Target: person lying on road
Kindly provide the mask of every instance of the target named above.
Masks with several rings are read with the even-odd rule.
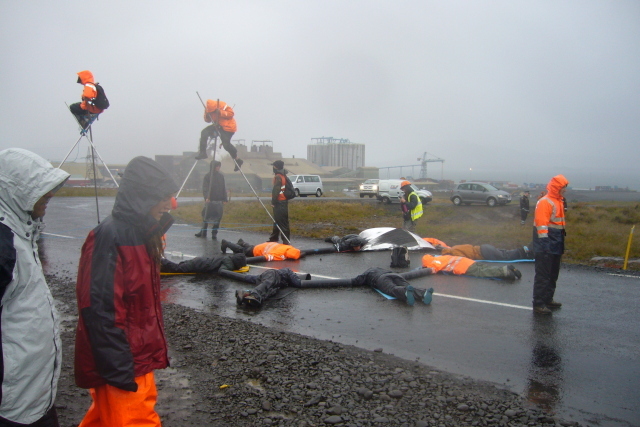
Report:
[[[441,272],[458,275],[465,275],[477,277],[503,279],[513,281],[522,277],[521,272],[512,265],[503,266],[480,262],[475,261],[465,257],[448,255],[436,256],[425,254],[422,259],[422,266],[425,268],[432,268],[434,273]]]

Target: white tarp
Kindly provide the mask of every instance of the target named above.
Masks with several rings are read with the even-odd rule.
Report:
[[[362,231],[359,236],[369,242],[361,249],[364,251],[389,250],[396,246],[405,246],[410,250],[421,250],[436,249],[432,245],[417,235],[404,229],[387,227],[381,227],[379,228],[373,228]]]

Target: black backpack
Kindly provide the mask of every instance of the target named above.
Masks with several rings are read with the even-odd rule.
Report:
[[[391,268],[405,268],[409,267],[410,263],[410,259],[408,249],[406,246],[394,246],[392,250],[391,259]]]
[[[93,105],[98,108],[102,110],[108,109],[110,105],[105,93],[104,90],[100,84],[96,83],[95,82],[96,92],[97,90],[97,95],[93,100]]]
[[[285,179],[285,188],[283,192],[284,196],[285,196],[286,200],[290,200],[296,197],[295,191],[292,183],[288,177],[289,176],[283,175]]]

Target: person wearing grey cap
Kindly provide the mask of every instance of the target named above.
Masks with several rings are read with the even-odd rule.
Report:
[[[290,244],[290,233],[288,211],[288,201],[284,194],[286,183],[286,175],[287,171],[284,168],[284,163],[281,159],[272,163],[274,173],[272,195],[272,202],[274,221],[272,232],[268,240],[272,242],[278,242],[282,233],[283,243]]]

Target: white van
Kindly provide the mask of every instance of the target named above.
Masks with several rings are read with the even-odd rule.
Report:
[[[378,185],[378,190],[377,199],[384,203],[399,203],[400,198],[403,194],[401,187],[401,183],[406,180],[394,179],[388,180],[379,180]],[[432,194],[426,190],[420,190],[412,183],[412,188],[420,198],[423,205],[427,204],[428,202],[432,201]]]
[[[323,193],[323,186],[321,178],[317,175],[292,175],[288,177],[292,183],[297,197],[305,197],[308,195],[314,195],[317,197],[321,197]]]

